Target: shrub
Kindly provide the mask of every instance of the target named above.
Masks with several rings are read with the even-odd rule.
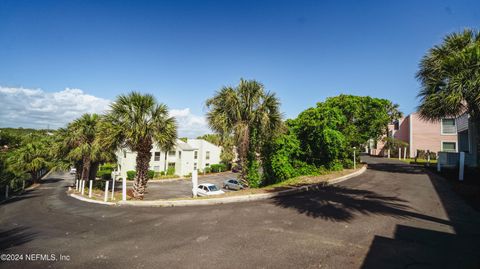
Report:
[[[171,168],[173,167],[167,169],[167,173],[165,174],[170,175],[174,175],[175,171],[175,168]]]
[[[112,171],[106,170],[99,170],[97,173],[97,177],[101,178],[103,180],[110,180],[112,179],[111,174]]]
[[[132,180],[134,179],[136,175],[136,171],[132,170],[131,171],[127,171],[127,180]],[[153,179],[155,175],[155,171],[151,170],[148,170],[148,179]]]
[[[205,167],[204,171],[202,172],[207,173],[211,173],[211,168],[209,167]]]
[[[127,171],[127,180],[134,180],[136,173],[136,171],[132,170],[131,171]]]
[[[224,164],[212,164],[210,167],[212,172],[219,172],[226,171],[227,166]]]
[[[342,159],[342,164],[343,168],[350,169],[354,168],[353,167],[353,160],[349,159],[344,159],[343,161]]]
[[[99,166],[99,171],[110,171],[110,172],[114,170],[117,167],[113,164],[111,163],[107,163]]]

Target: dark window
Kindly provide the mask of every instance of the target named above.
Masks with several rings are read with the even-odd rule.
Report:
[[[160,152],[155,152],[154,155],[154,161],[160,161]]]

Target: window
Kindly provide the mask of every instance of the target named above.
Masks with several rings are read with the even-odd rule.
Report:
[[[174,151],[169,151],[169,156],[175,156],[176,154],[176,152]]]
[[[195,160],[198,159],[198,151],[194,151],[194,158]]]
[[[457,132],[455,123],[455,119],[442,119],[441,122],[441,133],[444,134],[456,134]]]
[[[171,168],[175,169],[175,162],[169,162],[168,165],[168,169],[173,169]]]
[[[206,151],[206,160],[209,160],[210,158],[210,151]]]
[[[456,142],[442,142],[442,151],[451,152],[456,152]]]
[[[192,169],[197,170],[197,163],[194,163],[194,168]]]
[[[124,158],[126,158],[126,150],[124,150],[123,153]]]
[[[154,161],[160,161],[160,152],[155,152],[154,155]]]
[[[205,164],[207,168],[209,166],[211,165],[208,163]]]
[[[394,130],[399,130],[399,121],[398,120],[394,122]]]

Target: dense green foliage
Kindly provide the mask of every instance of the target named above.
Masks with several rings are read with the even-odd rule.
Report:
[[[136,175],[136,171],[132,170],[128,171],[127,172],[127,180],[134,180]],[[149,169],[147,174],[149,179],[153,179],[155,175],[155,171],[151,170],[150,171]]]
[[[210,166],[211,172],[222,172],[227,170],[227,168],[225,164],[213,164],[211,165]]]
[[[274,140],[268,147],[268,153],[264,159],[264,169],[265,173],[264,184],[276,183],[300,175],[310,175],[320,174],[327,170],[337,170],[353,167],[353,148],[358,149],[370,139],[379,139],[385,132],[385,126],[392,121],[390,113],[393,104],[389,101],[384,99],[347,95],[329,98],[324,102],[319,102],[316,107],[305,110],[295,119],[285,122],[288,128],[287,132]]]

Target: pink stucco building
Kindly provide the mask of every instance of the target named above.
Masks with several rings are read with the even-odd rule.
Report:
[[[390,136],[408,143],[407,155],[414,158],[418,150],[428,150],[436,153],[440,151],[451,151],[455,152],[458,150],[457,139],[457,130],[455,118],[447,118],[433,122],[422,120],[417,113],[413,113],[401,119],[389,128],[390,129],[389,136]],[[371,152],[374,154],[379,155],[385,155],[384,145],[381,141],[377,143],[376,150]]]

